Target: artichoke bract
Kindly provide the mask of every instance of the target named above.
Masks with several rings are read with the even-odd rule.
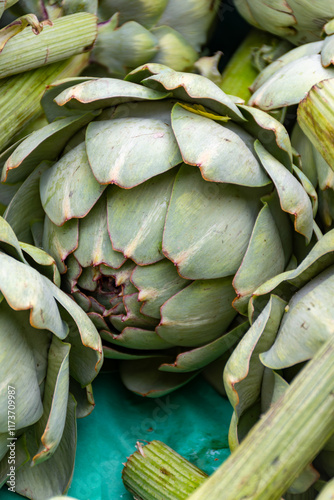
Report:
[[[106,342],[105,356],[121,360],[121,373],[126,386],[138,393],[153,396],[164,394],[183,384],[205,366],[228,351],[247,330],[247,303],[251,294],[260,284],[284,270],[291,260],[293,232],[309,243],[313,230],[313,214],[310,198],[293,173],[291,144],[285,128],[275,119],[261,111],[240,104],[203,76],[178,72],[160,65],[148,64],[129,74],[126,81],[111,79],[67,80],[54,85],[44,97],[43,106],[51,123],[2,155],[2,182],[24,182],[6,210],[5,216],[23,240],[42,245],[56,260],[63,277],[63,286],[87,312]]]
[[[298,105],[297,116],[298,123],[295,127],[292,134],[292,144],[299,154],[301,159],[300,167],[318,191],[321,223],[325,230],[331,228],[334,214],[333,195],[334,182],[333,178],[334,162],[334,150],[332,142],[334,102],[333,97],[334,73],[334,22],[326,24],[327,36],[324,41],[310,43],[292,50],[280,57],[261,72],[251,87],[253,94],[248,104],[266,111],[272,111]],[[294,114],[287,114],[286,121],[290,127],[295,118]]]
[[[55,80],[77,75],[85,68],[89,61],[88,51],[93,47],[97,34],[97,19],[95,15],[84,12],[58,19],[53,23],[49,20],[39,21],[36,16],[29,12],[0,29],[0,106],[2,110],[0,128],[0,152],[17,139],[16,135],[21,132],[28,123],[39,117],[42,113],[40,101],[46,86]],[[0,13],[1,19],[1,7],[7,2],[1,2]]]
[[[297,268],[277,276],[262,285],[254,293],[249,303],[249,312],[252,325],[232,354],[225,367],[224,378],[226,391],[234,410],[230,428],[229,440],[232,450],[236,448],[261,415],[284,394],[291,382],[301,370],[307,361],[313,359],[323,345],[333,337],[334,235],[333,229],[323,236]],[[320,407],[314,407],[314,412],[323,420],[330,419],[329,433],[320,448],[312,454],[318,456],[314,466],[308,466],[289,488],[290,493],[297,494],[310,490],[320,474],[324,480],[333,477],[334,471],[333,463],[334,445],[334,426],[332,414],[321,415]],[[310,450],[305,443],[305,449]],[[313,392],[318,390],[315,386]]]
[[[256,27],[272,33],[278,36],[285,38],[296,45],[315,41],[321,38],[323,26],[329,21],[334,18],[334,5],[331,1],[325,0],[318,0],[315,2],[308,0],[276,0],[273,2],[267,2],[263,0],[235,0],[235,5],[241,15],[251,24]]]
[[[11,490],[37,500],[43,500],[55,494],[61,494],[68,489],[73,472],[76,444],[76,417],[83,417],[92,411],[94,403],[90,384],[100,369],[103,357],[100,337],[92,322],[76,303],[59,289],[60,276],[53,258],[42,250],[31,245],[19,242],[9,224],[0,216],[0,341],[1,345],[0,364],[0,487],[7,483]]]

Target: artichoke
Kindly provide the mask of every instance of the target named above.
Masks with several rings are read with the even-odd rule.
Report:
[[[91,72],[93,76],[102,75],[112,76],[123,78],[127,72],[148,61],[165,64],[176,70],[182,70],[191,69],[198,58],[202,47],[207,41],[210,28],[217,15],[219,6],[219,0],[189,0],[182,2],[175,0],[93,0],[55,0],[21,0],[13,9],[17,14],[22,15],[27,12],[33,12],[41,19],[54,18],[80,11],[85,11],[96,14],[100,22],[98,38],[91,56],[91,61],[95,63]]]
[[[327,230],[332,227],[334,211],[334,202],[333,190],[334,150],[330,133],[333,129],[333,118],[334,102],[332,97],[333,93],[334,71],[334,22],[326,25],[326,31],[328,35],[324,41],[310,43],[292,50],[280,57],[261,72],[251,87],[253,94],[248,104],[269,112],[284,109],[290,106],[298,105],[297,117],[299,125],[295,125],[292,135],[292,144],[299,154],[301,162],[300,167],[318,191],[321,223],[323,229]],[[284,122],[291,128],[295,121],[295,114],[288,112]]]
[[[160,65],[148,64],[130,73],[126,81],[110,79],[87,79],[69,80],[53,85],[43,99],[43,106],[51,123],[8,150],[0,158],[3,182],[23,182],[4,214],[22,240],[40,245],[54,257],[63,276],[62,285],[91,317],[106,342],[104,356],[121,360],[121,373],[126,386],[138,393],[153,396],[164,394],[183,384],[204,367],[228,351],[247,329],[247,302],[253,291],[263,282],[281,272],[293,261],[293,233],[300,248],[311,240],[313,229],[313,214],[310,198],[293,173],[291,146],[287,132],[278,121],[261,111],[239,104],[204,76],[177,72]]]
[[[90,384],[99,371],[102,361],[101,341],[96,329],[87,316],[75,302],[59,289],[60,276],[53,258],[40,249],[28,244],[19,242],[9,224],[0,216],[0,339],[1,343],[0,368],[0,487],[7,482],[11,490],[37,500],[42,500],[67,491],[73,472],[76,443],[76,417],[83,417],[92,411],[94,404]]]
[[[235,5],[242,16],[251,24],[256,27],[284,38],[297,45],[315,41],[321,38],[323,26],[329,21],[334,18],[334,3],[328,0],[318,0],[314,2],[307,0],[276,0],[272,2],[268,2],[264,0],[235,0]]]
[[[300,371],[308,360],[312,359],[324,344],[333,338],[334,234],[333,229],[319,240],[305,259],[297,268],[277,276],[260,286],[254,293],[250,301],[250,318],[252,325],[232,354],[226,365],[224,372],[224,381],[227,394],[234,408],[234,414],[231,421],[229,441],[233,451],[263,413],[284,394],[291,382]],[[321,474],[323,479],[333,478],[334,472],[334,438],[329,436],[313,466],[308,466],[290,487],[289,491],[292,495],[307,492],[312,495],[312,486]],[[314,406],[314,412],[318,414],[317,418],[329,418],[331,433],[334,434],[334,425],[332,416],[321,413],[321,409]],[[312,389],[316,393],[317,387]]]

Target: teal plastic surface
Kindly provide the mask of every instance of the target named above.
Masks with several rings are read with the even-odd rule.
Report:
[[[78,441],[76,462],[73,481],[68,494],[80,500],[132,500],[132,496],[125,489],[121,480],[122,464],[130,454],[134,452],[136,441],[161,440],[210,475],[229,455],[227,436],[232,410],[228,400],[219,395],[207,382],[198,377],[183,388],[164,397],[156,399],[147,399],[133,394],[125,389],[116,373],[101,373],[93,384],[96,406],[91,415],[78,421]],[[7,491],[4,486],[0,491],[0,500],[20,500],[23,496]]]

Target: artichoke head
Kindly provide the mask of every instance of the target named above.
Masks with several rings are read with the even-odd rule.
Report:
[[[291,146],[287,132],[279,122],[263,112],[240,104],[203,76],[177,72],[160,65],[148,64],[130,73],[125,81],[110,79],[80,79],[63,81],[51,87],[43,99],[43,106],[51,123],[8,150],[0,158],[3,164],[2,181],[12,183],[23,182],[4,214],[23,240],[40,245],[54,257],[62,275],[62,286],[89,315],[105,341],[104,356],[120,360],[122,377],[127,386],[137,393],[153,396],[164,394],[183,384],[207,365],[228,351],[241,337],[247,328],[247,302],[253,291],[266,280],[285,270],[293,255],[292,234],[299,234],[299,239],[309,242],[313,231],[312,204],[304,188],[293,174]]]

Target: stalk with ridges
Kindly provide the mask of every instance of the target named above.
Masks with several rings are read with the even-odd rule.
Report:
[[[75,76],[81,72],[88,63],[89,58],[89,54],[80,54],[64,61],[57,62],[50,65],[16,75],[0,80],[0,106],[1,110],[0,133],[0,152],[9,145],[20,131],[32,120],[42,114],[42,109],[40,104],[40,100],[45,90],[46,86],[59,79]]]
[[[122,473],[123,481],[127,489],[136,496],[137,500],[154,500],[158,499],[169,500],[185,500],[199,485],[203,483],[207,475],[163,443],[158,441],[153,441],[143,447],[137,442],[138,451],[131,455],[126,463]]]
[[[150,455],[150,459],[146,461],[145,457],[131,463],[130,482],[128,482],[129,468],[128,462],[123,473],[123,479],[127,487],[141,500],[179,499],[198,500],[279,500],[295,479],[314,458],[323,447],[334,431],[334,336],[322,346],[315,356],[298,375],[284,394],[258,422],[239,446],[219,469],[196,490],[191,481],[185,483],[188,491],[193,492],[190,497],[184,496],[177,496],[180,489],[177,476],[173,477],[159,472],[162,463],[169,463],[174,454],[167,448],[162,448],[163,458]],[[141,451],[146,456],[146,446]],[[181,460],[178,468],[183,469]]]
[[[222,90],[228,94],[235,95],[242,98],[247,102],[251,95],[249,88],[257,76],[259,72],[256,68],[253,62],[253,52],[266,44],[270,45],[274,37],[271,35],[259,30],[253,29],[247,36],[229,61],[221,76],[221,81],[219,85]]]
[[[295,479],[314,458],[334,432],[334,336],[321,347],[316,355],[299,374],[285,393],[254,427],[236,450],[218,470],[191,496],[188,500],[221,500],[240,500],[246,498],[250,500],[279,500]]]

